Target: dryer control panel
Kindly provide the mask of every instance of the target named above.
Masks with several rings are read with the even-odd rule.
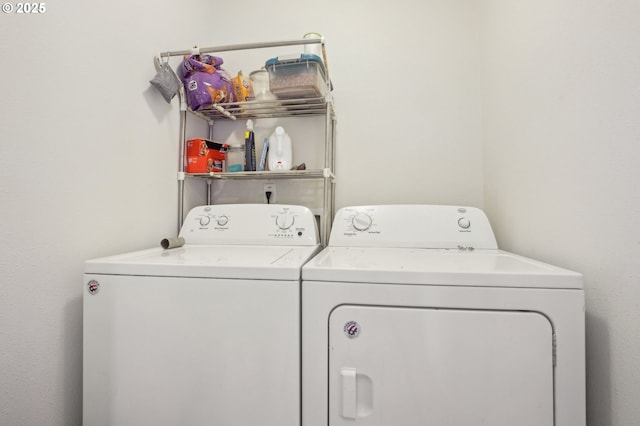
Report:
[[[270,204],[220,204],[194,207],[188,214],[181,229],[180,234],[188,244],[249,245],[274,245],[311,246],[319,244],[316,219],[312,212],[306,207],[294,205]]]
[[[470,250],[477,249],[498,249],[495,237],[487,217],[483,211],[477,208],[471,207],[432,205],[374,205],[346,207],[339,210],[336,215],[329,241],[329,246],[395,247],[418,248],[436,248]]]

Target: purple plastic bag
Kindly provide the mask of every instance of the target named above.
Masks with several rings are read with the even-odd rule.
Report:
[[[188,105],[193,111],[209,108],[214,104],[219,103],[229,103],[234,102],[234,92],[230,77],[221,67],[223,59],[219,57],[208,55],[187,55],[183,61],[182,67],[183,79]]]

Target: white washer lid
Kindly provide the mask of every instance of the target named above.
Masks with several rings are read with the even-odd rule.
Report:
[[[428,285],[541,288],[560,289],[583,289],[583,283],[581,274],[500,250],[478,250],[391,248],[367,247],[330,247],[326,248],[303,267],[302,274],[303,281]]]
[[[92,274],[148,276],[218,278],[264,280],[299,280],[301,266],[320,249],[320,245],[310,246],[252,246],[230,245],[187,245],[179,248],[168,250],[155,248],[90,260],[85,263],[85,273]]]

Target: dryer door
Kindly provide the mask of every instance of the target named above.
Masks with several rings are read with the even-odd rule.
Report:
[[[383,307],[342,305],[332,312],[329,324],[329,402],[330,426],[359,424],[375,426],[476,425],[506,426],[553,425],[553,333],[551,324],[545,316],[532,312]]]

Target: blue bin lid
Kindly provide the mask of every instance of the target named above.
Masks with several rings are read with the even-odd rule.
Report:
[[[278,57],[271,58],[266,61],[265,66],[267,67],[275,65],[281,65],[288,64],[305,62],[309,62],[309,61],[318,63],[323,76],[325,75],[325,68],[323,63],[321,59],[318,55],[312,54],[306,54],[302,53],[300,57],[284,59],[281,59]]]

